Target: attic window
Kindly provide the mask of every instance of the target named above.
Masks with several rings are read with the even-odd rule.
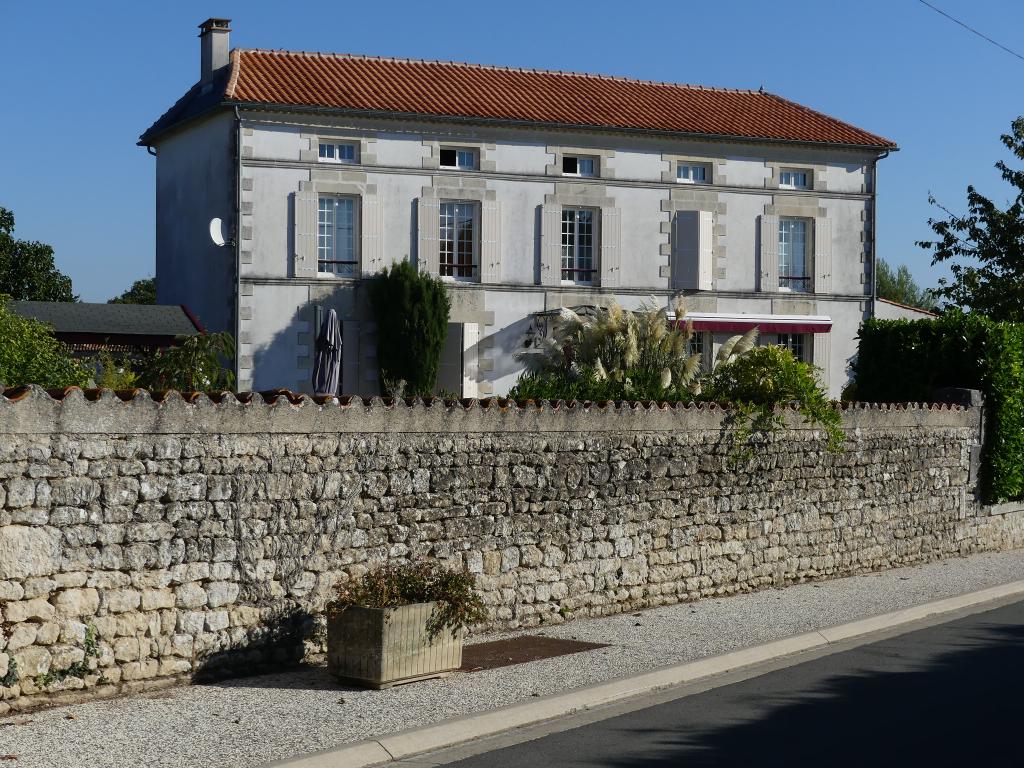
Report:
[[[677,166],[677,181],[683,183],[706,183],[709,175],[710,165],[701,163],[679,163]]]
[[[590,156],[564,155],[562,161],[562,171],[563,175],[567,175],[585,177],[596,177],[598,165],[596,157]]]
[[[319,145],[318,157],[321,162],[348,163],[355,163],[357,155],[356,151],[356,147],[354,143],[327,143],[321,142]]]
[[[465,170],[475,170],[478,166],[478,155],[476,151],[472,149],[450,148],[441,148],[439,155],[439,165],[444,168],[455,168]]]
[[[813,176],[808,170],[802,169],[781,169],[779,176],[779,187],[786,189],[810,189],[810,184],[809,179]]]

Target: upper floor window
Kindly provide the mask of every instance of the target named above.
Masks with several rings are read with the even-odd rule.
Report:
[[[459,148],[441,148],[439,155],[439,163],[442,168],[454,168],[462,170],[474,170],[478,168],[478,162],[479,158],[477,150],[473,149]]]
[[[710,173],[710,169],[707,164],[679,163],[677,166],[677,171],[676,178],[678,182],[687,183],[707,183]]]
[[[775,344],[789,350],[797,360],[807,362],[806,355],[808,348],[805,334],[796,334],[782,333],[776,335]]]
[[[444,201],[440,205],[439,260],[439,271],[441,276],[464,280],[473,280],[479,263],[478,252],[479,246],[478,237],[479,205],[474,202]]]
[[[562,159],[562,171],[563,175],[568,175],[584,177],[596,177],[599,165],[596,156],[564,155]]]
[[[357,250],[358,234],[357,197],[320,196],[318,202],[318,272],[346,277],[356,277],[358,268],[358,254]]]
[[[326,143],[319,143],[318,157],[320,161],[325,162],[348,163],[353,163],[357,162],[357,156],[356,145],[353,143]]]
[[[808,220],[799,218],[780,218],[778,238],[778,269],[780,289],[804,292],[809,291],[811,278],[808,274],[808,249],[809,245],[808,230]]]
[[[810,189],[810,184],[811,174],[807,170],[797,169],[781,169],[779,177],[779,187],[789,189]]]
[[[562,214],[562,280],[587,285],[593,284],[597,268],[595,233],[595,210],[586,208],[564,208]]]

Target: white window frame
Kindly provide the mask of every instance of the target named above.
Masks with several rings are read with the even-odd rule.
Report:
[[[676,169],[676,182],[687,184],[710,184],[711,170],[710,164],[704,163],[678,162]],[[698,170],[701,178],[696,178]],[[685,176],[681,175],[685,172]]]
[[[799,217],[780,217],[777,235],[778,257],[778,279],[780,292],[813,293],[813,276],[811,258],[811,252],[813,232],[813,220]],[[797,263],[795,258],[792,263],[784,263],[784,258],[799,257],[798,253],[790,253],[793,244],[784,239],[788,228],[799,223],[803,228],[803,244],[802,265],[800,270],[795,270]]]
[[[812,334],[796,333],[776,333],[773,345],[788,349],[798,361],[809,362],[809,354],[814,342],[809,338]]]
[[[474,171],[479,169],[480,161],[480,153],[478,149],[469,147],[445,146],[441,146],[438,151],[438,157],[439,167],[465,171],[472,170]],[[445,152],[455,152],[455,165],[446,165],[441,158]]]
[[[438,272],[443,280],[457,282],[478,282],[480,273],[481,215],[481,206],[478,201],[468,200],[442,200],[439,204],[438,257]],[[459,206],[468,206],[472,213],[471,264],[468,264],[470,275],[456,274],[460,269],[464,270],[467,265],[458,263],[457,217],[453,230],[452,240],[445,238],[445,220],[448,215],[446,208],[452,207],[452,215],[458,216]],[[449,265],[444,262],[446,245],[449,241],[453,260]],[[452,269],[452,274],[445,274],[445,269]]]
[[[324,163],[345,164],[358,164],[359,160],[359,148],[357,144],[353,142],[334,142],[320,141],[318,144],[318,162]],[[346,154],[351,153],[351,158],[341,158],[343,148]],[[332,156],[330,157],[326,156],[328,151]]]
[[[693,330],[690,338],[687,343],[687,355],[698,355],[703,362],[705,353],[709,345],[708,332]]]
[[[583,178],[598,178],[600,169],[600,158],[595,155],[571,154],[566,154],[562,156],[562,175],[567,176]],[[575,172],[565,171],[565,164],[567,160],[575,161],[577,170]]]
[[[780,168],[779,173],[779,189],[808,190],[812,188],[813,172],[811,169],[799,168]]]
[[[590,286],[598,284],[600,273],[600,238],[599,227],[600,209],[588,207],[564,206],[560,219],[560,256],[561,282],[565,285],[581,285]],[[581,258],[581,218],[579,214],[585,212],[590,214],[590,232],[586,233],[590,239],[590,268],[580,268]],[[572,245],[566,244],[566,215],[569,211],[573,213],[572,232]],[[566,247],[572,247],[571,266],[566,266]],[[588,278],[580,278],[580,269],[587,269]],[[569,271],[569,277],[566,277],[565,271]]]
[[[321,277],[348,279],[358,278],[360,273],[361,245],[360,198],[355,195],[334,195],[320,194],[317,198],[317,275]],[[324,259],[324,240],[327,236],[322,227],[321,215],[323,211],[323,204],[325,200],[334,201],[348,201],[352,207],[352,260],[345,260],[344,265],[338,263],[336,259]],[[337,257],[337,207],[335,207],[333,227],[333,231],[330,235],[331,241],[327,255]],[[321,264],[325,262],[333,262],[333,269],[324,269]],[[338,271],[341,266],[347,267],[345,272]]]

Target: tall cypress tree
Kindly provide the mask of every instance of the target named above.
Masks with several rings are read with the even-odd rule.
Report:
[[[405,381],[404,394],[411,396],[426,396],[434,393],[439,366],[447,335],[450,310],[450,300],[445,286],[439,278],[421,274],[406,260],[381,272],[370,284],[370,294],[378,330],[377,355],[381,380],[396,385],[401,379]]]

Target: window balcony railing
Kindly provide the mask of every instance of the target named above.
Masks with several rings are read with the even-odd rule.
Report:
[[[797,292],[810,292],[813,278],[808,276],[779,275],[779,287],[788,289]]]
[[[318,270],[320,273],[335,274],[347,277],[353,277],[357,276],[359,262],[356,260],[324,260],[318,260]]]

